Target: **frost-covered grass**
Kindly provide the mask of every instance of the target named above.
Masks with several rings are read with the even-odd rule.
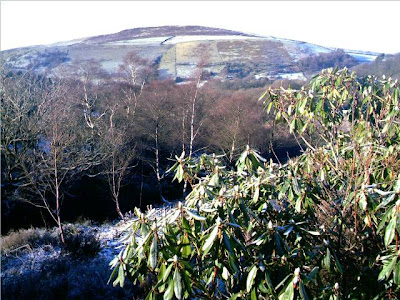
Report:
[[[49,247],[36,249],[27,256],[14,259],[12,265],[9,263],[3,263],[3,269],[7,269],[1,274],[1,293],[2,299],[132,299],[135,288],[128,283],[127,289],[123,289],[107,284],[108,279],[110,275],[110,270],[108,264],[109,260],[105,257],[99,256],[92,258],[76,258],[66,255],[62,255],[60,251],[53,248]]]
[[[142,299],[141,288],[127,282],[122,290],[119,286],[115,287],[107,282],[111,274],[109,263],[120,251],[121,246],[125,243],[123,236],[131,226],[132,216],[127,216],[126,220],[103,224],[93,224],[89,221],[78,224],[65,224],[65,230],[67,246],[63,246],[59,241],[57,229],[32,228],[11,232],[1,238],[1,299],[134,299]],[[150,207],[148,213],[155,222],[170,213],[170,205],[157,208]]]
[[[1,272],[1,293],[2,299],[132,299],[134,287],[130,286],[127,291],[106,284],[111,273],[108,263],[118,253],[119,235],[123,223],[114,224],[93,225],[87,224],[66,224],[65,229],[67,246],[63,246],[59,241],[57,229],[34,228],[12,232],[2,237],[1,242],[2,253],[1,260],[2,267]]]

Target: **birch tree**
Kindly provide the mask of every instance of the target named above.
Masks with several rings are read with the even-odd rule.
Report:
[[[2,132],[2,150],[7,149],[7,162],[12,171],[11,175],[17,178],[17,182],[13,197],[31,204],[38,208],[45,209],[58,226],[61,240],[65,243],[62,219],[62,206],[65,193],[71,180],[98,163],[99,156],[93,143],[87,126],[82,126],[83,123],[79,113],[79,104],[73,101],[68,92],[70,87],[60,80],[40,78],[31,75],[25,77],[12,77],[2,82],[2,100],[4,104],[2,111],[2,120],[4,120]]]

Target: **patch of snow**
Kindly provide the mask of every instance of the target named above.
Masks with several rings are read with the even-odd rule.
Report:
[[[262,73],[254,75],[254,78],[257,80],[263,78],[268,78],[269,76],[265,73]]]
[[[278,79],[300,80],[305,80],[307,79],[302,72],[297,72],[295,73],[281,73],[273,74],[263,73],[257,74],[253,77],[257,80],[263,78],[268,78],[273,80]]]
[[[163,37],[141,38],[137,39],[124,40],[109,42],[106,44],[113,45],[127,45],[131,46],[140,45],[155,45],[159,44],[172,37],[165,36]]]
[[[170,39],[165,42],[164,44],[172,44],[172,45],[180,43],[198,41],[206,41],[225,40],[263,40],[270,39],[267,37],[251,37],[247,36],[227,35],[222,35],[218,36],[212,35],[189,35],[185,36],[177,36]]]
[[[84,38],[80,39],[76,39],[68,41],[58,42],[51,44],[45,45],[48,47],[53,47],[70,46],[75,44],[82,43],[87,38]]]
[[[353,57],[360,62],[369,62],[374,61],[377,57],[379,55],[375,55],[367,54],[357,53],[347,52],[347,54]]]
[[[299,79],[302,80],[306,80],[306,78],[302,72],[299,72],[295,73],[277,73],[279,74],[268,76],[272,79],[284,79],[295,80]]]
[[[48,154],[49,152],[50,154],[51,148],[51,142],[47,139],[39,138],[38,144],[38,148],[42,151]]]

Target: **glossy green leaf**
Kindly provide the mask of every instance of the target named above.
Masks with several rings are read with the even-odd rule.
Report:
[[[125,274],[124,269],[122,264],[119,266],[118,277],[117,279],[120,285],[120,287],[123,287],[125,282]]]
[[[397,258],[396,256],[386,264],[383,267],[378,277],[378,280],[382,280],[386,278],[387,280],[390,276],[390,275],[395,268],[397,260]]]
[[[225,231],[223,231],[223,239],[226,250],[228,250],[229,254],[232,256],[234,256],[234,254],[232,246],[229,238]]]
[[[225,266],[224,268],[223,266],[222,277],[224,280],[228,280],[229,278],[229,272]]]
[[[385,234],[384,239],[385,245],[387,248],[392,241],[395,235],[395,233],[396,221],[397,217],[392,217],[392,218],[388,224],[385,230]]]
[[[182,297],[182,285],[181,276],[179,271],[178,268],[175,268],[174,277],[173,275],[174,287],[174,292],[177,299],[181,299]]]
[[[398,262],[397,263],[393,273],[394,283],[398,285],[400,285],[400,261]]]
[[[247,292],[251,292],[250,291],[254,283],[254,281],[256,277],[258,268],[256,267],[258,266],[253,266],[249,273],[248,274],[246,282],[246,288]]]
[[[165,292],[163,298],[165,300],[171,300],[173,298],[174,292],[174,281],[172,278],[169,282],[168,287]]]
[[[202,248],[203,253],[203,257],[208,253],[213,245],[215,239],[216,239],[218,232],[219,229],[217,225],[216,224],[214,228],[212,231],[205,242]]]
[[[173,263],[171,263],[166,270],[164,274],[162,279],[164,283],[166,281],[172,269],[173,265]]]
[[[147,296],[145,299],[146,300],[153,300],[153,292],[151,291]]]
[[[327,269],[329,272],[331,263],[331,257],[329,247],[328,249],[327,247],[326,254],[323,259],[322,262],[322,264],[323,268]]]
[[[256,289],[252,289],[250,296],[251,300],[257,300]]]
[[[172,224],[175,222],[180,215],[181,211],[180,213],[180,210],[176,209],[176,210],[172,215],[169,220],[169,223]]]
[[[188,257],[192,254],[192,250],[190,244],[189,237],[188,239],[187,235],[183,235],[182,242],[183,246],[181,250],[182,254],[183,257],[186,258]]]
[[[148,263],[149,267],[153,270],[156,268],[158,259],[158,249],[157,240],[158,240],[156,235],[154,235],[150,248]]]
[[[198,215],[194,213],[188,209],[185,209],[185,212],[192,218],[199,221],[205,221],[206,219],[206,217],[203,217]]]
[[[164,263],[162,263],[158,273],[158,281],[162,281],[166,271],[166,267]]]
[[[290,280],[285,289],[279,296],[279,300],[293,300],[294,298],[294,289],[292,281]]]

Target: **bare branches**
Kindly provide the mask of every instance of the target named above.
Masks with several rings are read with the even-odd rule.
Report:
[[[2,110],[2,146],[7,164],[10,168],[10,178],[14,177],[19,195],[18,198],[36,207],[46,209],[51,217],[59,226],[62,241],[64,241],[61,217],[61,208],[63,197],[63,192],[66,183],[84,170],[89,169],[98,157],[94,149],[89,150],[91,134],[82,124],[77,104],[74,99],[68,96],[71,88],[66,82],[54,78],[51,80],[27,74],[24,78],[16,77],[2,78],[3,103]]]

